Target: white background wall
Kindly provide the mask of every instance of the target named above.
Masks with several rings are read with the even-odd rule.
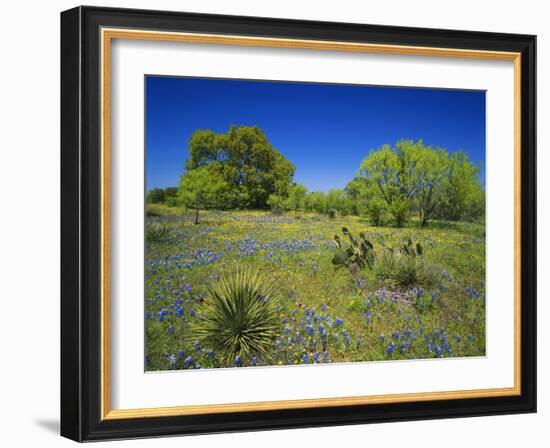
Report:
[[[59,390],[59,11],[78,5],[70,1],[57,0],[46,2],[31,1],[5,2],[2,6],[0,92],[0,354],[0,438],[3,446],[67,446],[73,442],[58,437]],[[350,0],[326,1],[188,0],[87,1],[97,5],[320,20],[538,34],[538,82],[539,308],[539,413],[535,415],[492,417],[279,431],[118,442],[108,446],[157,447],[191,444],[195,447],[226,446],[285,446],[312,445],[319,447],[348,444],[354,446],[458,447],[487,445],[509,447],[521,445],[542,447],[550,444],[550,394],[547,388],[548,356],[543,357],[543,345],[550,346],[550,333],[542,328],[542,322],[550,320],[549,307],[543,303],[550,289],[550,269],[545,261],[550,251],[550,238],[543,231],[550,221],[547,193],[550,188],[550,157],[545,152],[546,125],[550,119],[550,96],[545,81],[548,77],[550,25],[544,1],[410,1],[362,2]]]

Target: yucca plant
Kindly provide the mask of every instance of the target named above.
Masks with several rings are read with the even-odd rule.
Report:
[[[224,366],[233,366],[241,363],[245,365],[250,364],[253,357],[269,359],[269,350],[277,333],[278,323],[273,285],[265,282],[260,274],[246,270],[238,270],[232,274],[224,277],[209,287],[207,296],[193,329],[194,336],[204,345],[214,350]]]
[[[399,250],[394,247],[385,247],[379,256],[377,265],[375,269],[377,277],[387,282],[391,285],[395,287],[407,288],[428,283],[428,277],[426,274],[425,263],[423,257],[423,249],[419,242],[415,243],[408,237],[402,244]]]
[[[146,242],[150,244],[153,243],[159,243],[167,240],[171,236],[172,231],[169,225],[165,223],[161,222],[153,222],[146,225]]]

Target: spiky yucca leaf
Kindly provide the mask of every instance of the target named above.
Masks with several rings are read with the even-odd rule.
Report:
[[[217,353],[224,366],[235,366],[235,358],[240,359],[243,364],[249,364],[254,355],[269,359],[269,351],[278,328],[273,285],[266,283],[257,272],[253,273],[247,270],[239,270],[231,275],[224,277],[209,287],[209,292],[193,330],[197,339]]]
[[[146,242],[149,244],[154,243],[158,243],[166,241],[170,236],[172,232],[171,227],[167,224],[163,222],[153,222],[146,225]]]

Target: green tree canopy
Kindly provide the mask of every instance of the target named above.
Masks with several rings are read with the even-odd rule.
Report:
[[[209,166],[204,166],[188,171],[181,176],[178,192],[178,198],[184,205],[195,210],[195,224],[199,224],[199,211],[203,209],[218,208],[223,208],[226,204],[227,196],[229,192],[229,186],[214,164]]]
[[[470,161],[464,151],[459,151],[449,155],[445,149],[426,146],[422,141],[400,140],[393,148],[387,145],[370,152],[360,165],[360,175],[370,186],[372,194],[370,200],[382,201],[393,217],[396,225],[400,226],[404,224],[411,210],[417,210],[423,227],[436,216],[454,220],[463,219],[475,219],[483,213],[484,192],[479,180],[479,168]],[[379,214],[379,204],[375,211]]]
[[[305,209],[305,201],[307,194],[307,188],[300,184],[294,184],[288,188],[287,209],[295,211],[301,210]]]
[[[401,151],[407,154],[410,169],[408,173],[409,187],[412,192],[414,205],[418,211],[421,224],[424,227],[434,215],[438,206],[441,206],[444,196],[444,184],[449,174],[449,160],[447,151],[440,148],[433,148],[429,146],[425,146],[421,140],[415,142],[408,140],[404,140],[398,144]]]
[[[305,200],[305,206],[306,210],[314,212],[321,214],[327,212],[327,204],[326,195],[322,192],[313,191],[307,194]]]
[[[440,217],[451,220],[468,219],[475,219],[484,214],[485,195],[479,181],[479,173],[480,169],[469,161],[467,154],[463,151],[459,151],[449,155],[448,175],[443,184],[443,203],[439,213]]]
[[[281,153],[272,146],[262,130],[255,126],[231,126],[227,133],[216,133],[211,130],[198,130],[194,132],[189,141],[189,159],[186,164],[187,171],[191,171],[212,164],[230,187],[231,191],[229,199],[232,207],[247,208],[265,208],[270,195],[274,194],[286,197],[293,178],[295,168]]]

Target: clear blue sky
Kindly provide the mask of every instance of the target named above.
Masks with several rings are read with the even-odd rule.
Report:
[[[216,132],[226,132],[230,125],[256,125],[264,131],[272,145],[296,166],[295,180],[304,185],[311,191],[326,191],[331,188],[343,188],[354,176],[361,162],[369,152],[385,143],[394,144],[400,139],[423,139],[425,144],[444,147],[449,151],[464,149],[475,163],[481,166],[483,181],[485,162],[485,91],[480,91],[325,84],[146,76],[146,188],[177,186],[188,153],[187,144],[192,133],[198,129],[211,129]]]

